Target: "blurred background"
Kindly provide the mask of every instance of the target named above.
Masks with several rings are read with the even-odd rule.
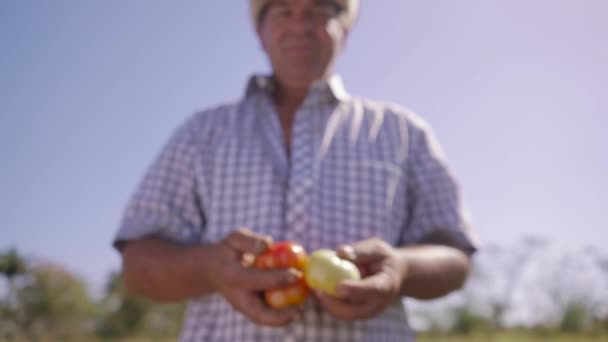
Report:
[[[606,43],[608,2],[601,0],[500,0],[422,1],[382,0],[363,2],[361,17],[337,66],[349,93],[402,104],[424,117],[431,124],[460,183],[483,248],[475,259],[477,268],[463,291],[432,302],[408,302],[415,328],[424,332],[423,341],[446,340],[446,334],[465,340],[565,340],[603,340],[608,336],[608,152],[608,47]],[[128,198],[147,167],[176,126],[196,110],[242,96],[248,75],[269,70],[248,17],[247,1],[93,1],[8,1],[0,5],[0,271],[0,340],[18,336],[34,339],[40,334],[61,339],[67,336],[119,339],[147,336],[174,338],[179,325],[182,305],[159,305],[126,295],[119,280],[119,256],[110,245]]]

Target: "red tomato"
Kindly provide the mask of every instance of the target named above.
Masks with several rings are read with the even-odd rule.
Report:
[[[302,276],[298,281],[290,285],[265,291],[264,296],[266,302],[271,308],[282,309],[294,305],[298,305],[303,303],[307,297],[309,290]]]
[[[266,269],[274,269],[293,268],[301,270],[306,266],[307,254],[303,247],[295,242],[291,241],[285,241],[283,242],[279,242],[272,245],[263,253],[256,258],[255,263],[255,268]]]
[[[281,269],[292,268],[300,270],[304,269],[306,265],[308,257],[306,252],[302,246],[292,241],[285,241],[273,244],[263,253],[256,257],[254,264],[255,267],[261,269]],[[302,275],[295,283],[283,287],[272,289],[265,291],[264,296],[267,305],[274,308],[281,309],[289,306],[301,304],[306,299],[309,290]]]

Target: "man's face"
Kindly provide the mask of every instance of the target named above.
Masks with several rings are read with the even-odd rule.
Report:
[[[336,56],[344,45],[346,32],[338,18],[339,10],[331,0],[272,0],[268,6],[258,26],[258,32],[262,45],[270,59],[275,76],[283,83],[298,87],[306,87],[313,81],[326,75],[330,69]]]

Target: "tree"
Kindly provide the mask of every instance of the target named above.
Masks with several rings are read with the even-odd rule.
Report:
[[[2,300],[0,300],[0,337],[4,340],[8,339],[16,335],[18,330],[15,321],[15,309],[16,305],[15,294],[15,280],[26,272],[26,267],[24,258],[23,258],[14,247],[1,254],[0,255],[0,272],[5,279],[7,287],[6,297]]]
[[[109,277],[106,287],[106,294],[101,303],[102,311],[102,318],[97,329],[97,335],[103,339],[113,339],[136,336],[156,339],[177,336],[180,327],[184,309],[184,305],[180,303],[156,303],[146,299],[132,295],[126,290],[120,272],[112,272]]]
[[[11,311],[11,315],[19,335],[30,340],[50,339],[55,340],[79,340],[91,332],[94,322],[94,305],[90,298],[85,285],[81,280],[66,270],[58,266],[50,264],[39,264],[31,267],[24,280],[15,290],[15,304]]]
[[[8,290],[7,294],[6,305],[10,305],[13,299],[14,291],[15,284],[14,283],[16,277],[21,274],[25,273],[26,269],[25,262],[18,252],[15,248],[11,248],[11,249],[4,253],[0,255],[0,272],[6,280],[8,285]]]

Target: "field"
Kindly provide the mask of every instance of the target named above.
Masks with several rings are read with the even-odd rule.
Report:
[[[438,335],[418,335],[418,342],[549,342],[604,342],[608,342],[608,335],[577,335],[555,334],[535,334],[528,332],[505,332],[491,335],[485,334],[474,334],[470,336]]]

